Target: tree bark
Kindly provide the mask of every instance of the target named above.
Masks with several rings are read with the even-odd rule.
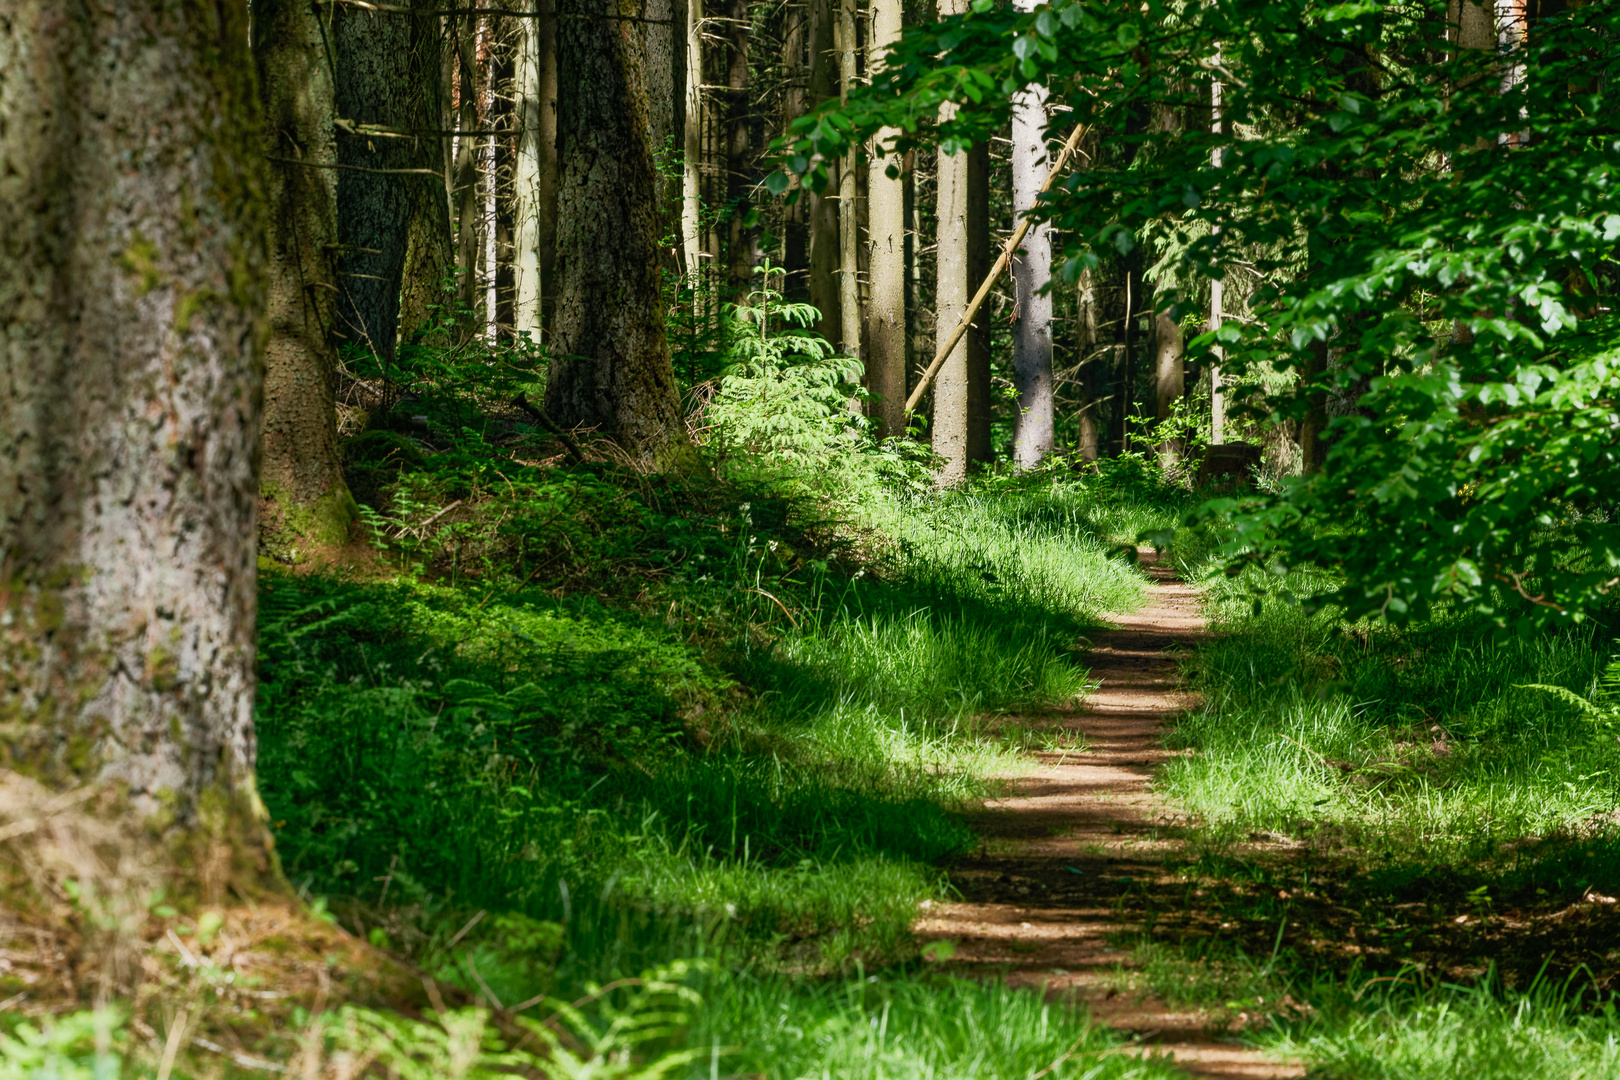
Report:
[[[405,174],[375,171],[416,168],[411,140],[352,132],[348,125],[377,125],[398,130],[412,124],[411,92],[402,62],[411,50],[411,19],[399,15],[335,5],[331,17],[336,109],[339,121],[337,202],[338,210],[338,333],[350,344],[365,349],[390,364],[394,357],[409,219],[399,211],[412,198]]]
[[[686,24],[685,101],[682,137],[682,220],[681,224],[683,268],[690,287],[696,288],[704,273],[703,186],[703,159],[705,112],[703,93],[702,0],[688,0],[686,7]]]
[[[561,0],[557,36],[559,83],[568,90],[560,99],[559,142],[561,181],[558,244],[559,295],[546,406],[553,420],[566,427],[587,425],[618,441],[636,458],[652,467],[667,463],[686,442],[665,329],[658,264],[657,176],[649,143],[642,36],[628,17],[639,15],[637,0]]]
[[[939,152],[936,178],[937,220],[935,325],[939,334],[947,334],[960,320],[987,271],[988,239],[988,154],[983,146],[952,155]],[[942,487],[962,481],[974,465],[990,460],[990,362],[987,318],[982,307],[972,327],[941,367],[933,390],[932,447],[945,461],[935,479]],[[942,17],[967,11],[967,3],[944,1],[940,11]],[[954,107],[947,104],[941,114]]]
[[[468,14],[454,30],[457,65],[457,129],[455,168],[452,202],[455,208],[458,320],[467,324],[459,328],[463,337],[475,333],[480,242],[480,175],[477,162],[479,139],[466,133],[480,129],[479,47],[481,35],[478,16]]]
[[[751,291],[757,231],[750,223],[749,173],[750,159],[749,104],[750,69],[748,52],[750,19],[748,0],[732,0],[727,9],[728,51],[726,129],[726,201],[729,212],[727,239],[728,282],[731,291],[740,300]]]
[[[432,174],[412,174],[403,178],[410,192],[405,261],[401,281],[398,336],[414,337],[435,320],[446,301],[446,282],[455,267],[446,180],[449,138],[435,134],[425,134],[411,140],[409,148],[415,166]],[[440,6],[440,0],[411,0],[416,13],[410,16],[410,51],[406,68],[410,128],[422,132],[441,132],[451,125],[445,64],[447,54],[439,15],[427,14]]]
[[[858,150],[852,146],[846,153],[839,167],[838,205],[839,227],[839,306],[841,322],[839,339],[842,351],[848,355],[864,359],[866,355],[863,338],[864,321],[860,293],[859,257]],[[857,0],[838,0],[837,45],[839,60],[841,102],[847,104],[849,95],[857,81]]]
[[[0,23],[0,229],[8,247],[0,268],[0,652],[0,725],[5,765],[57,783],[108,782],[121,787],[139,819],[168,832],[188,876],[216,898],[228,880],[248,887],[277,877],[254,785],[253,688],[256,592],[254,546],[265,267],[261,136],[245,3],[138,0],[75,6],[69,16],[55,0],[14,0]]]
[[[888,177],[887,170],[901,164],[895,156],[877,157],[877,149],[900,133],[895,128],[883,128],[875,135],[867,169],[867,189],[870,295],[867,317],[866,386],[874,396],[872,415],[880,437],[904,435],[909,349],[906,314],[905,203],[906,176]],[[868,71],[878,70],[889,47],[899,40],[903,24],[902,0],[872,0],[872,30],[868,53]]]
[[[542,331],[542,283],[540,273],[540,176],[546,151],[541,141],[541,48],[539,19],[524,20],[513,89],[513,108],[518,130],[514,183],[514,207],[513,274],[515,295],[513,333],[538,344]]]
[[[1086,463],[1095,463],[1101,455],[1101,436],[1098,412],[1099,401],[1097,373],[1101,359],[1098,313],[1100,309],[1097,275],[1090,267],[1081,270],[1077,284],[1077,319],[1079,327],[1078,339],[1080,362],[1078,377],[1080,406],[1077,418],[1078,438],[1078,453]]]
[[[807,284],[809,301],[820,313],[817,329],[828,341],[838,341],[842,327],[839,281],[840,246],[837,190],[829,187],[820,193],[807,193],[804,199],[807,231]],[[836,95],[837,65],[833,0],[808,0],[807,48],[809,56],[807,107],[813,109]]]
[[[304,0],[258,0],[253,11],[253,48],[263,112],[267,173],[269,264],[266,283],[270,334],[265,349],[260,538],[264,554],[292,562],[320,549],[344,545],[358,511],[342,477],[336,430],[336,359],[332,340],[338,293],[332,255],[336,242],[337,185],[333,83],[319,24]]]
[[[1016,309],[1013,349],[1013,381],[1018,396],[1013,441],[1014,464],[1021,469],[1038,467],[1054,447],[1054,380],[1052,366],[1052,299],[1050,294],[1051,246],[1049,227],[1044,222],[1031,228],[1013,265]],[[1015,217],[1031,212],[1051,166],[1046,144],[1046,88],[1032,84],[1014,98],[1011,127],[1013,200]],[[1021,10],[1033,10],[1033,0],[1017,0]]]

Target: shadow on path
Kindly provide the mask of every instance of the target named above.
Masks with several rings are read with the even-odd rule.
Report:
[[[1147,606],[1094,637],[1088,658],[1096,689],[1075,713],[1052,719],[1056,726],[1083,736],[1085,751],[1041,754],[1039,766],[1014,780],[1010,796],[987,803],[974,825],[986,840],[978,853],[955,863],[950,877],[963,900],[929,907],[914,927],[920,939],[953,941],[955,954],[941,965],[967,976],[1004,977],[1011,985],[1045,986],[1050,994],[1078,997],[1097,1020],[1136,1037],[1131,1052],[1167,1055],[1193,1076],[1256,1080],[1304,1076],[1302,1065],[1268,1058],[1214,1027],[1210,1015],[1123,990],[1120,968],[1130,969],[1131,953],[1113,942],[1140,928],[1128,914],[1155,893],[1160,908],[1180,905],[1185,885],[1164,875],[1164,857],[1178,849],[1183,829],[1170,808],[1149,791],[1154,768],[1175,755],[1162,747],[1163,728],[1191,703],[1180,687],[1180,657],[1206,631],[1198,595],[1165,564],[1147,566],[1152,579]]]

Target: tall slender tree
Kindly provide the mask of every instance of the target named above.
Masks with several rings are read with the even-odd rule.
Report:
[[[64,10],[56,0],[16,0],[0,21],[0,232],[7,246],[0,273],[0,534],[0,707],[7,764],[59,784],[107,782],[141,822],[167,831],[179,868],[207,898],[229,884],[252,890],[276,875],[254,783],[255,533],[264,270],[263,152],[245,3],[116,0]]]
[[[885,127],[875,135],[867,171],[870,300],[866,317],[866,386],[873,395],[874,416],[880,435],[904,434],[910,343],[906,315],[906,178],[895,155],[879,156],[878,149],[899,132]],[[873,0],[867,70],[878,70],[890,46],[899,40],[903,25],[903,0]]]
[[[1030,229],[1012,267],[1016,303],[1013,349],[1013,380],[1017,398],[1012,457],[1019,468],[1034,468],[1042,462],[1055,446],[1054,383],[1052,355],[1051,241],[1049,227],[1044,222]],[[1014,97],[1011,128],[1013,205],[1015,217],[1032,212],[1051,166],[1046,140],[1046,88],[1035,83]],[[1033,10],[1035,0],[1016,0],[1020,10]]]
[[[842,325],[838,271],[840,257],[838,203],[835,191],[810,192],[804,200],[807,225],[808,294],[810,303],[819,311],[818,331],[831,342],[838,339]],[[836,22],[833,0],[807,0],[807,42],[808,62],[806,107],[814,109],[835,96],[837,83],[837,57],[834,33]]]
[[[686,0],[685,45],[686,50],[682,144],[682,204],[681,233],[685,275],[694,286],[702,275],[705,250],[705,232],[703,220],[703,191],[704,133],[707,120],[703,90],[704,69],[702,40],[704,9],[702,0]]]
[[[859,151],[853,144],[843,157],[838,170],[839,268],[839,307],[841,322],[839,338],[842,350],[849,355],[865,358],[863,327],[864,323],[860,291],[859,188]],[[838,53],[840,97],[845,104],[858,79],[858,0],[837,0],[836,47]]]
[[[638,0],[560,0],[557,36],[559,83],[566,90],[559,99],[560,218],[557,244],[559,284],[547,405],[553,423],[589,426],[620,442],[631,455],[650,465],[667,464],[686,440],[664,324],[658,249],[657,177],[648,132],[643,36],[635,28]]]
[[[936,267],[935,316],[937,336],[944,337],[960,320],[985,274],[988,249],[988,155],[983,145],[953,155],[939,151],[936,178]],[[938,372],[933,392],[932,447],[945,460],[936,480],[943,486],[964,480],[971,466],[990,459],[990,360],[986,319],[982,308],[974,324]],[[965,0],[942,0],[940,16],[964,13],[969,8]],[[942,119],[948,120],[955,106],[942,107]]]
[[[541,230],[542,226],[540,176],[550,149],[542,143],[542,98],[541,19],[529,19],[521,29],[513,91],[513,109],[517,131],[517,149],[513,187],[515,229],[512,256],[515,291],[513,332],[539,342],[542,331],[543,288],[540,269]]]
[[[337,444],[333,331],[339,293],[333,257],[337,238],[337,184],[333,79],[317,18],[304,0],[258,0],[253,11],[253,48],[263,113],[267,172],[269,263],[267,278],[269,334],[265,352],[261,537],[267,554],[292,559],[316,549],[345,544],[357,510],[344,482]]]
[[[730,0],[727,9],[727,62],[725,140],[726,205],[728,210],[726,251],[728,284],[732,292],[740,297],[751,289],[756,253],[757,230],[753,220],[750,192],[751,112],[749,98],[751,75],[749,48],[751,17],[749,0]]]

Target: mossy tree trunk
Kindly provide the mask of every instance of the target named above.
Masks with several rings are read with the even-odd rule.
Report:
[[[260,527],[261,549],[267,556],[289,561],[345,543],[357,510],[343,479],[337,444],[333,331],[339,292],[333,257],[337,234],[333,85],[320,27],[306,0],[257,0],[254,6],[253,48],[265,124],[270,268],[266,281],[270,334],[266,345]]]
[[[15,0],[0,20],[0,229],[8,248],[0,270],[0,711],[5,764],[58,783],[111,782],[123,789],[137,813],[166,834],[206,894],[275,874],[253,782],[254,554],[265,267],[261,141],[245,1],[117,0],[65,7],[59,0]]]
[[[557,239],[558,295],[546,405],[552,421],[562,425],[590,427],[619,442],[632,456],[651,466],[669,462],[671,452],[687,443],[664,324],[659,263],[658,183],[650,142],[644,73],[644,36],[634,21],[641,11],[635,0],[560,0],[558,26],[560,216]]]

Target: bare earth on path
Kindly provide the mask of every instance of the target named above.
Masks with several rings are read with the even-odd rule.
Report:
[[[1190,704],[1179,684],[1179,656],[1205,631],[1198,595],[1166,566],[1154,564],[1148,605],[1093,637],[1088,661],[1096,688],[1079,710],[1051,721],[1084,737],[1084,752],[1042,753],[1039,766],[1014,780],[1009,796],[989,802],[975,824],[985,841],[979,852],[954,864],[950,877],[962,901],[929,906],[915,926],[919,939],[954,943],[954,953],[940,964],[968,977],[1003,975],[1011,985],[1045,986],[1052,995],[1074,995],[1084,1002],[1095,1019],[1135,1036],[1143,1052],[1171,1057],[1191,1075],[1230,1078],[1302,1077],[1303,1066],[1269,1058],[1232,1040],[1201,1010],[1179,1009],[1120,987],[1119,967],[1129,968],[1130,953],[1110,940],[1138,929],[1125,912],[1132,890],[1177,891],[1163,864],[1180,846],[1172,809],[1148,789],[1155,768],[1174,755],[1161,746],[1164,727]]]

